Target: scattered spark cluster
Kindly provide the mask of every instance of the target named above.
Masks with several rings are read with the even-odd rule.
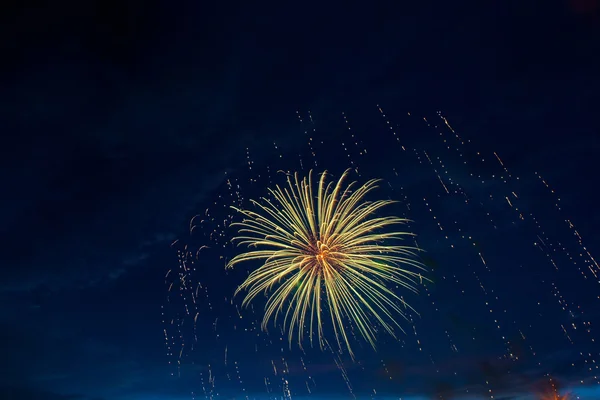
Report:
[[[534,391],[533,384],[546,383],[556,398],[566,393],[555,383],[563,377],[576,377],[581,389],[599,385],[597,333],[600,267],[552,185],[539,171],[515,171],[494,151],[479,146],[455,129],[444,115],[423,116],[391,114],[378,105],[371,112],[361,111],[361,115],[345,112],[333,117],[317,117],[310,112],[298,112],[296,116],[305,143],[302,149],[286,150],[278,141],[247,148],[238,171],[225,173],[223,183],[199,214],[190,219],[189,234],[172,244],[179,263],[164,277],[168,293],[163,312],[165,346],[172,374],[190,389],[192,399],[245,398],[284,398],[322,396],[334,389],[355,398],[407,397],[428,386],[432,398],[447,399],[461,395],[495,399],[507,393]],[[241,216],[233,209],[252,210],[250,199],[262,197],[267,190],[297,173],[307,177],[310,170],[327,171],[339,178],[348,167],[361,183],[380,176],[383,180],[378,194],[395,202],[388,212],[413,221],[406,229],[417,234],[414,247],[428,250],[421,255],[431,281],[417,281],[421,294],[409,300],[421,314],[406,313],[405,334],[394,337],[373,332],[379,342],[375,353],[355,324],[345,321],[341,327],[355,346],[353,358],[348,350],[323,338],[322,347],[289,347],[289,333],[282,324],[271,325],[267,333],[261,327],[267,295],[260,304],[261,291],[246,309],[232,296],[239,283],[249,278],[258,265],[225,269],[239,252],[232,240]],[[570,387],[570,398],[577,399],[577,387]]]

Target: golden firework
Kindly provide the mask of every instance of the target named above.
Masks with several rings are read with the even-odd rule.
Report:
[[[327,181],[327,172],[320,176],[315,194],[313,190],[312,171],[301,181],[297,174],[287,178],[287,187],[270,189],[272,199],[262,198],[262,202],[251,201],[258,208],[257,212],[237,209],[245,218],[235,225],[239,227],[239,235],[233,239],[240,245],[247,245],[248,251],[235,256],[227,265],[229,269],[242,262],[259,260],[263,265],[252,272],[235,292],[248,291],[242,304],[246,306],[261,293],[268,295],[262,327],[265,331],[272,316],[275,324],[283,314],[283,327],[288,333],[290,346],[296,330],[300,347],[307,329],[312,345],[315,323],[320,346],[324,344],[323,324],[324,310],[328,311],[339,348],[343,342],[352,356],[348,335],[356,329],[374,348],[377,329],[375,321],[395,338],[394,327],[402,329],[395,318],[396,314],[406,318],[405,310],[412,309],[395,291],[397,287],[416,292],[416,285],[423,279],[418,271],[424,268],[416,257],[417,247],[399,246],[396,241],[413,234],[389,228],[404,224],[409,220],[396,217],[380,217],[375,215],[381,208],[395,202],[390,200],[366,201],[363,197],[377,187],[378,180],[371,180],[355,189],[356,181],[344,186],[347,170],[336,183]]]

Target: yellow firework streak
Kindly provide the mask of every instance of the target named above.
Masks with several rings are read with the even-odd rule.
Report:
[[[227,268],[231,268],[242,262],[258,260],[264,264],[252,272],[235,292],[248,291],[242,304],[246,306],[261,293],[269,295],[262,324],[264,331],[272,317],[276,325],[279,317],[283,314],[283,328],[287,331],[291,347],[295,330],[301,348],[305,330],[308,330],[312,346],[315,323],[321,349],[325,341],[323,329],[324,311],[328,311],[338,345],[342,349],[342,341],[353,356],[348,337],[354,327],[374,348],[377,330],[375,320],[395,338],[394,326],[402,330],[394,316],[399,315],[406,318],[405,310],[414,310],[392,289],[401,288],[416,292],[416,286],[423,278],[419,272],[423,267],[416,257],[418,248],[396,245],[397,241],[413,234],[392,229],[409,221],[403,218],[374,216],[381,208],[395,202],[390,200],[364,201],[365,195],[377,187],[378,180],[371,180],[357,188],[356,181],[344,186],[347,170],[336,183],[327,181],[327,172],[321,175],[314,194],[311,171],[307,178],[300,180],[297,174],[287,178],[287,186],[269,189],[273,199],[262,198],[262,202],[252,201],[258,212],[237,209],[245,218],[235,225],[239,227],[239,235],[232,240],[248,247],[247,251],[236,256],[228,263]]]

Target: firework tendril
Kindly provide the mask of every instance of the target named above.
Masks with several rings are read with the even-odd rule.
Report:
[[[246,291],[242,305],[247,306],[260,294],[268,295],[262,326],[265,331],[271,318],[276,326],[279,318],[283,318],[283,328],[288,334],[290,347],[296,333],[300,348],[307,331],[312,346],[316,333],[321,349],[325,342],[323,323],[328,313],[339,348],[344,345],[352,356],[349,336],[355,329],[374,349],[379,325],[395,338],[395,328],[403,329],[397,321],[397,315],[406,318],[408,310],[414,311],[394,289],[406,289],[415,293],[418,283],[423,281],[421,273],[423,266],[417,259],[418,247],[399,246],[398,241],[414,234],[396,229],[410,221],[392,216],[384,217],[376,216],[380,209],[395,202],[391,200],[365,201],[365,196],[377,187],[379,180],[371,180],[359,187],[355,182],[345,185],[344,181],[350,170],[346,170],[336,183],[328,182],[326,171],[320,176],[315,194],[311,170],[308,176],[300,180],[297,173],[292,177],[288,175],[287,186],[269,189],[272,198],[262,198],[260,202],[251,200],[257,211],[235,209],[244,216],[243,221],[233,224],[239,228],[238,235],[232,239],[249,250],[236,256],[227,264],[227,269],[247,261],[259,261],[263,264],[252,272],[235,292]]]

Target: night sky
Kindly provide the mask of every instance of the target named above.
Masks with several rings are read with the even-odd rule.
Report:
[[[311,2],[256,5],[251,2],[147,1],[7,2],[0,11],[0,106],[2,196],[0,202],[0,399],[129,400],[330,398],[407,399],[524,399],[554,390],[581,399],[600,399],[600,312],[600,239],[597,203],[600,139],[597,117],[600,100],[600,2],[592,0],[481,2]],[[351,166],[353,180],[384,179],[375,195],[400,201],[389,210],[411,219],[430,279],[418,295],[406,294],[419,313],[396,341],[381,332],[377,352],[356,339],[357,360],[332,350],[289,348],[279,331],[260,333],[261,306],[246,311],[230,298],[246,272],[224,273],[225,260],[244,250],[226,244],[234,231],[218,222],[235,215],[228,206],[266,195],[268,187],[285,182],[285,172],[330,171],[335,177]],[[190,271],[184,288],[180,279],[185,267]]]

